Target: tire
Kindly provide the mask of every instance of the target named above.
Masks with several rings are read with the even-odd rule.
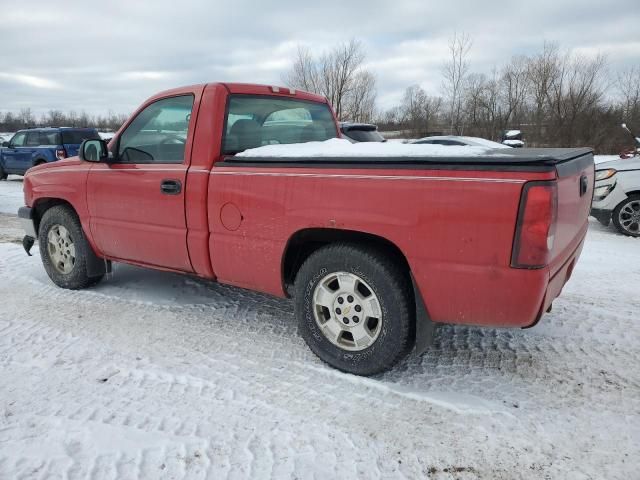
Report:
[[[635,237],[640,237],[640,194],[635,194],[630,196],[616,207],[613,212],[612,218],[615,226],[619,232],[625,235]]]
[[[0,164],[0,180],[5,180],[8,178],[8,174],[7,173]]]
[[[311,254],[301,267],[296,277],[294,289],[296,315],[301,335],[312,351],[326,363],[342,371],[358,375],[369,376],[388,370],[406,356],[413,346],[415,333],[415,313],[412,288],[408,274],[392,257],[379,250],[345,243],[337,243],[323,247]]]
[[[44,268],[50,278],[57,286],[68,289],[80,289],[95,285],[101,280],[104,275],[95,276],[91,277],[87,275],[87,265],[89,256],[94,254],[84,234],[80,223],[74,211],[67,206],[54,206],[45,212],[40,223],[38,237],[40,252]]]

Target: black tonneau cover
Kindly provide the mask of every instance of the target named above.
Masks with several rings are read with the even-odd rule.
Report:
[[[229,156],[216,166],[286,167],[365,168],[404,168],[484,170],[500,170],[549,171],[557,168],[559,173],[571,165],[570,170],[581,169],[593,161],[592,150],[588,148],[534,148],[502,149],[489,149],[485,155],[457,157],[431,156],[379,157],[374,156],[338,157],[317,156],[299,157],[269,157]],[[581,159],[577,164],[571,160]],[[561,172],[567,175],[571,172]]]

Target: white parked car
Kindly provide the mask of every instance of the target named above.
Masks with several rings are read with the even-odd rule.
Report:
[[[608,225],[612,219],[616,228],[623,234],[635,237],[640,237],[640,137],[635,136],[636,148],[635,155],[629,158],[623,158],[601,163],[596,165],[595,185],[591,214],[604,225]]]
[[[434,144],[452,146],[476,146],[488,148],[512,148],[500,143],[477,137],[457,136],[449,135],[451,136],[434,136],[426,137],[410,142],[413,144]]]

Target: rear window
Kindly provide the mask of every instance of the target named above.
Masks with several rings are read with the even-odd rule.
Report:
[[[264,145],[302,143],[313,141],[322,141],[338,137],[332,113],[328,105],[319,103],[288,98],[260,96],[234,95],[229,98],[228,111],[225,126],[225,135],[223,143],[223,154],[235,154],[247,149],[259,147]]]
[[[386,139],[376,130],[367,130],[352,129],[344,131],[344,135],[345,135],[359,142],[382,142]]]
[[[95,140],[100,139],[100,138],[96,130],[63,130],[61,134],[62,136],[62,144],[80,144],[84,140],[90,139]]]

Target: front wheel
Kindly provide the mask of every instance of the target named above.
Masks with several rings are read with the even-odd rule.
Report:
[[[612,216],[614,225],[624,235],[636,237],[640,237],[640,195],[635,194],[630,196],[615,208]]]
[[[102,279],[102,275],[90,277],[87,272],[87,264],[89,256],[92,252],[75,212],[65,206],[54,206],[45,212],[40,223],[38,235],[39,247],[44,268],[52,281],[60,287],[70,289],[82,289],[96,284]]]
[[[372,375],[390,369],[407,354],[413,345],[415,320],[411,285],[408,275],[392,257],[376,249],[347,244],[332,244],[316,251],[304,262],[297,275],[295,285],[295,306],[301,335],[314,353],[328,364],[340,370],[359,375]]]
[[[0,180],[5,180],[8,178],[8,174],[7,173],[0,164]]]

